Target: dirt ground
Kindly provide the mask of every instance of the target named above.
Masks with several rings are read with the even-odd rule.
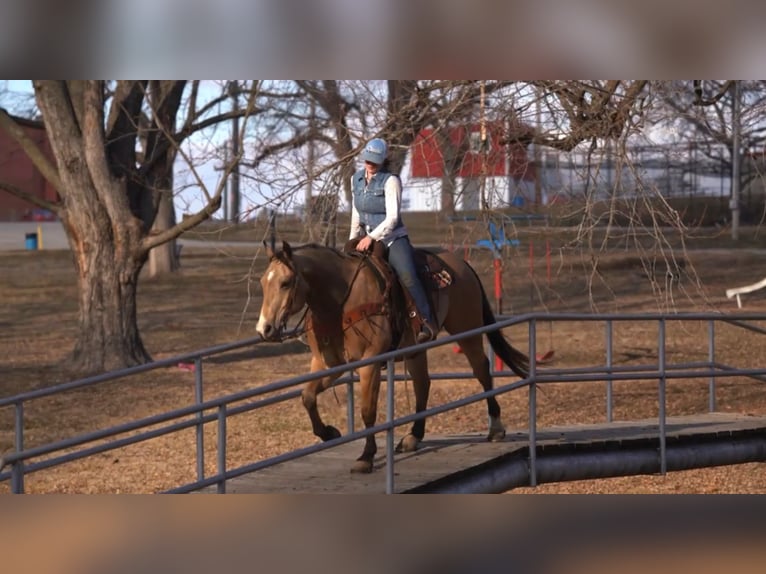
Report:
[[[670,280],[661,265],[652,270],[645,253],[626,250],[603,256],[595,273],[589,258],[554,250],[547,262],[544,252],[536,251],[531,264],[526,248],[508,251],[503,264],[503,312],[516,314],[534,310],[571,312],[736,311],[736,303],[724,297],[725,288],[750,284],[766,276],[766,250],[698,250],[681,257],[680,280]],[[145,344],[156,360],[253,336],[259,304],[257,279],[265,256],[255,248],[184,249],[181,273],[157,279],[142,278],[139,288],[139,324]],[[65,365],[76,331],[75,277],[69,254],[64,251],[0,253],[0,397],[71,380]],[[174,367],[32,402],[25,407],[25,444],[29,447],[149,416],[193,403],[194,373]],[[184,431],[26,476],[28,493],[146,493],[170,488],[195,479],[194,431]],[[532,489],[516,489],[512,493],[766,493],[766,465],[758,463],[668,474],[545,485]],[[232,468],[316,442],[299,399],[229,419],[227,465]],[[209,399],[304,373],[310,357],[304,344],[294,341],[281,344],[265,344],[204,362],[205,398]],[[547,385],[538,393],[540,425],[597,423],[605,420],[604,383]],[[540,327],[537,350],[555,349],[555,366],[596,365],[605,362],[602,323],[557,323]],[[633,322],[615,325],[615,363],[632,364],[656,360],[657,324]],[[627,420],[657,416],[656,384],[631,381],[615,385],[615,419]],[[715,333],[719,361],[738,366],[762,366],[766,346],[752,344],[755,337],[731,326]],[[766,414],[766,393],[759,382],[721,380],[717,398],[720,411]],[[668,325],[669,361],[701,360],[708,356],[704,325]],[[486,427],[485,407],[475,404],[458,412],[429,419],[427,433],[483,432]],[[706,411],[707,381],[670,382],[668,416]],[[527,393],[511,393],[499,397],[508,431],[527,428]],[[447,380],[432,384],[431,406],[480,390],[475,381]],[[345,430],[345,389],[321,395],[320,408],[326,420]],[[430,352],[431,372],[466,370],[464,358],[447,345]],[[467,252],[493,300],[492,259],[486,252]],[[0,408],[0,453],[13,449],[13,411]],[[414,401],[409,384],[397,388],[396,415],[412,412]],[[206,425],[206,471],[214,473],[216,426]],[[744,297],[746,312],[766,312],[766,296],[760,292]],[[527,350],[525,327],[505,332],[517,347]]]

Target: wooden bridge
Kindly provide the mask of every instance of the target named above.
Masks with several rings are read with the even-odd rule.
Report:
[[[483,435],[427,436],[416,453],[397,453],[394,457],[394,493],[416,493],[505,492],[515,487],[531,485],[531,464],[527,432],[510,432],[504,441],[489,443]],[[536,438],[537,446],[534,463],[537,483],[659,473],[661,469],[657,419],[632,422],[620,422],[539,429]],[[672,471],[766,460],[766,417],[712,413],[685,417],[669,417],[666,421],[666,471]],[[376,458],[375,471],[368,475],[351,474],[348,469],[363,447],[356,441],[228,480],[225,486],[226,493],[318,493],[377,494],[386,492],[385,454]],[[385,453],[384,437],[379,440],[379,453]],[[215,486],[202,492],[217,492]]]

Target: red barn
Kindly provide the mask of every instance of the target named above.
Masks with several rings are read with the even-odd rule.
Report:
[[[12,185],[28,193],[39,197],[51,202],[57,202],[59,197],[55,189],[41,174],[13,138],[0,128],[0,182]],[[19,198],[0,188],[0,221],[17,221],[29,216],[35,206]],[[28,137],[34,141],[53,162],[53,155],[45,131],[38,122],[34,122],[16,118],[17,122],[22,126]]]
[[[528,157],[526,142],[515,137],[522,135],[523,130],[514,130],[514,137],[509,137],[507,127],[502,122],[492,122],[487,125],[487,138],[489,145],[486,153],[486,157],[482,157],[481,142],[481,130],[479,125],[451,127],[448,135],[451,145],[458,150],[462,145],[468,149],[463,158],[458,171],[458,177],[509,176],[516,180],[534,181],[536,172],[534,163]],[[411,147],[412,154],[411,171],[412,178],[441,178],[444,170],[444,154],[437,137],[433,129],[424,129],[416,137]],[[510,139],[509,145],[503,144]]]

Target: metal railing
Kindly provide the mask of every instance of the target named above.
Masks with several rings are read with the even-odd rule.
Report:
[[[24,475],[189,428],[196,428],[196,481],[165,491],[173,493],[190,492],[213,486],[222,494],[226,489],[226,481],[265,468],[379,433],[386,433],[386,493],[394,493],[394,428],[522,388],[528,388],[529,427],[528,433],[530,484],[536,486],[537,410],[536,386],[549,383],[606,382],[606,420],[612,422],[612,384],[619,380],[658,380],[658,437],[661,472],[666,473],[666,384],[669,379],[708,379],[709,411],[716,409],[716,379],[720,377],[746,377],[766,382],[766,367],[742,368],[724,364],[716,359],[716,323],[725,323],[758,335],[766,335],[766,329],[753,322],[766,320],[766,314],[739,314],[725,315],[714,313],[648,314],[608,314],[532,313],[510,318],[501,316],[495,324],[314,373],[309,373],[209,400],[203,400],[203,359],[260,343],[260,337],[214,347],[131,368],[0,399],[0,407],[14,407],[14,451],[0,459],[0,481],[10,481],[12,493],[24,493]],[[68,391],[108,382],[157,369],[193,361],[195,365],[195,403],[185,407],[96,431],[29,448],[24,445],[24,405],[30,401]],[[394,418],[394,382],[406,378],[395,374],[395,360],[413,352],[456,343],[467,337],[528,323],[530,368],[528,377],[416,413]],[[298,397],[301,389],[293,388],[319,377],[345,373],[335,383],[348,385],[348,433],[334,440],[301,448],[231,470],[226,466],[227,420],[234,416]],[[536,358],[537,324],[563,321],[604,322],[605,364],[565,369],[539,368]],[[353,370],[377,362],[387,362],[387,402],[385,422],[359,431],[354,431]],[[653,321],[657,326],[657,364],[618,366],[614,364],[613,324],[625,321]],[[671,364],[667,360],[666,323],[675,321],[707,322],[707,361]],[[214,476],[205,476],[203,427],[210,423],[217,423],[217,467]],[[432,373],[431,379],[471,379],[472,372]],[[493,372],[498,379],[514,376],[509,370]]]

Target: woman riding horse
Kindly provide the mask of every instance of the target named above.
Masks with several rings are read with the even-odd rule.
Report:
[[[421,321],[421,328],[416,338],[416,343],[423,343],[434,339],[438,331],[426,294],[418,277],[413,259],[413,250],[400,214],[402,190],[400,179],[388,171],[387,160],[387,144],[383,139],[377,138],[368,142],[360,157],[365,163],[364,168],[356,172],[352,178],[352,201],[350,241],[362,236],[355,248],[363,252],[369,251],[373,240],[381,241],[388,249],[388,262],[412,297]]]
[[[346,363],[375,357],[390,350],[397,321],[375,268],[366,257],[352,256],[327,247],[311,245],[294,248],[284,242],[280,251],[274,251],[267,246],[269,263],[261,280],[263,300],[256,329],[265,340],[279,340],[290,317],[306,309],[306,337],[312,353],[310,372],[317,372]],[[474,330],[495,323],[495,318],[480,280],[469,264],[453,253],[445,252],[439,257],[451,273],[451,282],[438,291],[436,313],[441,326],[452,334]],[[340,374],[318,377],[307,383],[302,392],[302,400],[310,418],[314,434],[325,441],[340,437],[340,432],[334,426],[324,423],[317,408],[317,395],[330,387]],[[381,363],[376,362],[359,368],[361,415],[367,429],[375,425],[380,384]],[[485,391],[492,389],[493,383],[481,333],[460,339],[459,344],[476,377]],[[430,384],[426,351],[405,357],[405,365],[412,378],[416,413],[427,409]],[[486,334],[495,353],[520,377],[527,378],[529,360],[525,354],[511,346],[498,329]],[[494,396],[486,399],[490,423],[487,440],[501,440],[505,435],[499,404]],[[397,450],[414,451],[425,435],[425,418],[414,421],[408,435],[401,440]],[[377,445],[373,435],[367,437],[363,453],[352,468],[352,472],[371,472]],[[413,332],[405,329],[401,346],[415,343]]]

